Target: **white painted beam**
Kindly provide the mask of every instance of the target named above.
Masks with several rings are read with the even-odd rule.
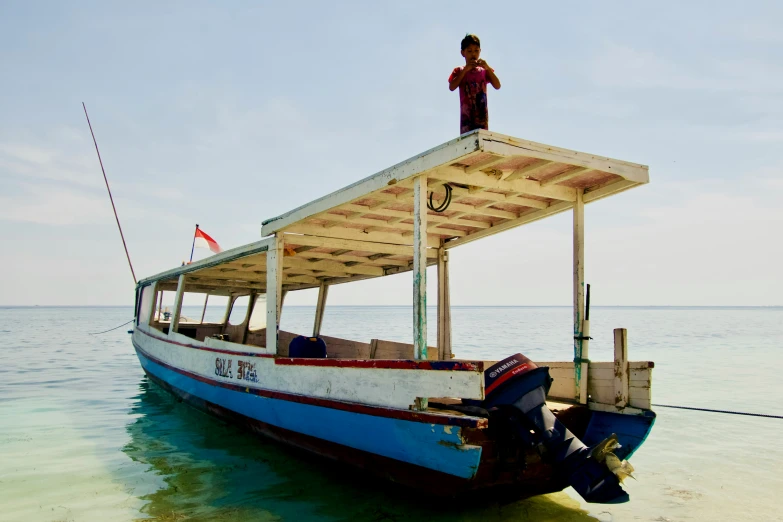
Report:
[[[266,288],[267,292],[266,307],[267,309],[266,346],[268,353],[277,354],[279,318],[279,312],[282,299],[282,279],[283,273],[282,266],[284,254],[284,243],[282,237],[274,236],[274,245],[271,245],[267,252],[267,283]]]
[[[540,183],[534,180],[520,179],[511,181],[501,180],[500,177],[480,172],[469,175],[454,167],[444,167],[432,172],[431,177],[449,182],[492,189],[497,189],[510,192],[554,199],[564,201],[575,201],[575,189],[561,186],[542,187]],[[479,193],[474,196],[478,198],[483,197],[483,193]]]
[[[438,333],[438,358],[442,360],[449,360],[452,358],[451,325],[450,294],[449,283],[448,258],[449,254],[445,248],[441,247],[438,251]]]
[[[497,164],[508,160],[509,158],[501,156],[497,157],[491,157],[464,168],[464,172],[469,175],[482,170],[487,169]]]
[[[428,171],[445,164],[450,164],[478,150],[478,133],[473,133],[457,138],[402,162],[351,185],[291,211],[276,218],[264,222],[261,235],[265,236],[280,231],[297,222],[334,207],[351,202],[375,191]]]
[[[582,379],[587,379],[586,371],[587,363],[579,364],[583,356],[582,347],[582,325],[584,310],[584,213],[583,190],[577,189],[573,212],[573,325],[574,341],[575,375],[576,395],[582,404],[586,404],[588,398],[582,395]]]
[[[305,235],[285,234],[285,239],[288,244],[307,246],[332,248],[341,249],[348,249],[352,251],[362,251],[395,255],[403,255],[410,256],[412,252],[410,246],[397,245],[379,242],[324,237]],[[428,257],[437,258],[437,252],[435,251],[428,251]]]
[[[406,236],[398,233],[385,232],[381,232],[370,230],[349,229],[340,227],[335,227],[327,228],[319,225],[303,224],[297,224],[286,228],[284,232],[331,238],[365,241],[391,244],[412,246],[413,240],[411,235]],[[440,242],[436,239],[427,239],[429,247],[436,248]]]
[[[530,211],[515,219],[502,222],[495,225],[491,228],[472,233],[467,236],[449,241],[445,244],[445,248],[448,249],[474,241],[478,239],[529,223],[571,209],[574,203],[566,202],[560,202],[549,205],[546,209]]]
[[[628,180],[643,183],[649,182],[648,166],[571,150],[520,139],[489,131],[479,131],[480,150],[486,153],[509,156],[525,156],[594,169],[619,175]]]
[[[322,282],[320,283],[315,318],[313,332],[313,337],[318,337],[320,334],[325,308],[329,286]]]
[[[427,360],[427,355],[426,279],[427,259],[426,254],[427,246],[425,240],[427,224],[427,191],[426,176],[420,176],[414,182],[414,220],[413,253],[413,314],[414,352],[418,359]]]
[[[169,336],[173,336],[177,332],[181,313],[185,283],[185,275],[181,274],[178,279],[178,284],[175,296],[174,308],[170,323]]]
[[[504,179],[510,181],[518,179],[523,179],[529,177],[534,174],[539,172],[553,163],[551,160],[538,160],[533,163],[521,168],[516,169],[508,174]]]
[[[541,182],[542,187],[554,185],[567,181],[587,173],[591,172],[593,170],[583,167],[576,167],[568,170],[551,178]]]

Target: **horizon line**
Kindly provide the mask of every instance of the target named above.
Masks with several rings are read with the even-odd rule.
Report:
[[[724,308],[783,308],[783,305],[597,305],[593,304],[590,308],[713,308],[717,309]],[[133,308],[133,305],[0,305],[0,309],[5,308]],[[573,308],[570,304],[564,305],[484,305],[451,305],[452,308]],[[384,308],[412,308],[413,304],[409,305],[375,305],[357,304],[353,305],[343,304],[327,305],[327,308],[373,307]],[[316,304],[311,305],[287,305],[283,308],[314,308]],[[199,304],[182,305],[189,307],[203,307]],[[428,305],[427,308],[437,309],[437,305]]]

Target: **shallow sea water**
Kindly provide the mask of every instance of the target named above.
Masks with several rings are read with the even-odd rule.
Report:
[[[658,419],[648,440],[632,459],[637,479],[625,482],[632,501],[620,506],[588,505],[570,490],[504,505],[466,497],[449,502],[432,499],[424,492],[406,490],[247,434],[182,404],[145,378],[124,327],[98,337],[87,334],[118,325],[132,317],[132,308],[0,308],[0,521],[122,521],[126,520],[195,521],[306,521],[310,520],[435,521],[783,520],[779,499],[783,491],[783,446],[778,439],[783,420],[657,408]],[[593,360],[612,360],[612,327],[628,327],[630,359],[654,361],[653,402],[783,415],[783,308],[596,308],[592,310],[590,355]],[[534,360],[569,360],[572,356],[569,307],[454,307],[454,352],[461,358],[497,359],[521,351]],[[323,334],[365,340],[378,338],[406,341],[411,337],[409,307],[334,307],[327,309]],[[314,312],[311,307],[286,307],[282,327],[289,331],[308,331]]]

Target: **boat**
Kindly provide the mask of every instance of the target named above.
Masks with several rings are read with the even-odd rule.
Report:
[[[573,488],[588,502],[609,503],[629,500],[620,482],[634,470],[627,459],[643,444],[656,419],[651,407],[652,361],[629,361],[626,329],[614,329],[614,354],[603,361],[589,358],[589,288],[584,279],[584,205],[650,182],[647,166],[532,142],[479,129],[463,135],[316,200],[262,223],[261,240],[140,280],[136,288],[135,327],[131,338],[141,365],[150,379],[187,403],[264,436],[432,495],[515,499]],[[454,248],[566,211],[573,215],[573,324],[574,354],[573,361],[532,361],[509,345],[506,359],[495,361],[460,359],[452,352],[449,263]],[[330,286],[412,271],[413,335],[410,344],[380,339],[347,340],[320,334]],[[319,289],[312,331],[288,332],[279,329],[285,295],[303,289]],[[228,296],[223,320],[182,319],[182,302],[191,295],[210,296]],[[427,266],[437,266],[437,315],[431,319],[427,314]],[[437,346],[426,346],[430,318],[437,326]],[[164,292],[174,293],[174,304],[168,318],[162,305]],[[236,303],[248,302],[246,311]]]

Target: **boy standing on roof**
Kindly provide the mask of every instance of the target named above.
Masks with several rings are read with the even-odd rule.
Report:
[[[481,51],[479,38],[475,35],[467,34],[461,43],[461,53],[465,60],[465,66],[455,67],[449,78],[449,88],[451,92],[459,87],[461,115],[460,122],[460,135],[476,129],[488,129],[487,88],[487,83],[491,83],[496,90],[501,88],[500,82],[494,71],[480,56]]]

